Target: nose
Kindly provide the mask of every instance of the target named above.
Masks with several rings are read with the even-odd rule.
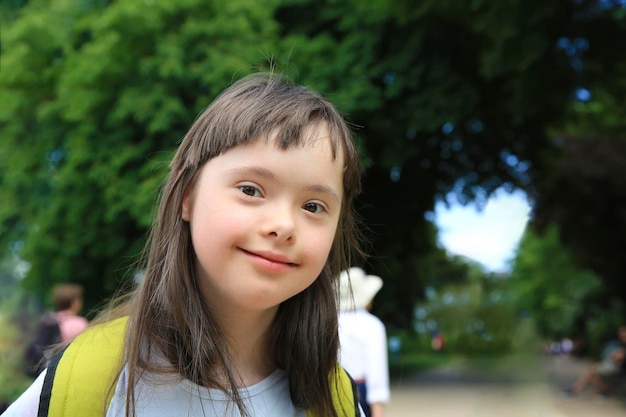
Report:
[[[262,228],[262,232],[265,236],[284,242],[292,242],[295,240],[296,222],[295,218],[296,214],[290,206],[286,204],[277,204],[272,207],[268,207],[268,211]]]

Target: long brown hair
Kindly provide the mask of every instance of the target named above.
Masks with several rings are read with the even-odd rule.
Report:
[[[351,255],[359,252],[359,238],[352,206],[353,199],[360,191],[361,168],[358,153],[349,128],[343,118],[331,102],[307,88],[295,85],[285,78],[275,74],[261,73],[246,77],[232,84],[199,116],[183,139],[170,165],[170,172],[161,194],[158,212],[145,253],[145,273],[141,284],[131,299],[129,307],[131,317],[126,345],[126,361],[129,379],[127,394],[126,416],[133,415],[135,406],[134,387],[144,371],[182,376],[204,387],[216,387],[226,392],[244,416],[248,414],[237,390],[237,372],[232,365],[222,332],[200,293],[194,265],[195,256],[189,226],[180,216],[184,193],[194,187],[200,169],[206,162],[233,147],[274,135],[277,146],[282,149],[304,145],[308,139],[306,133],[312,125],[323,124],[328,130],[335,158],[342,151],[344,159],[344,197],[337,232],[327,261],[320,275],[310,287],[281,304],[271,330],[275,352],[275,364],[288,372],[291,397],[295,406],[311,410],[322,416],[336,416],[332,401],[330,380],[337,365],[338,334],[337,311],[334,281],[340,271],[349,267]],[[166,363],[152,360],[155,354],[166,358]]]

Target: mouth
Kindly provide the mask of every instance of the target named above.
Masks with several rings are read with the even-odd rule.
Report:
[[[292,262],[287,258],[281,255],[268,252],[254,252],[240,248],[241,251],[250,256],[256,258],[260,259],[273,264],[280,264],[285,265],[289,267],[297,267],[299,264]]]

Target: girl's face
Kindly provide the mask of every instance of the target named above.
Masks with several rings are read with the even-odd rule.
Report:
[[[202,167],[193,190],[188,191],[183,201],[182,216],[190,225],[193,246],[195,251],[197,276],[203,296],[211,308],[227,312],[233,309],[257,311],[277,308],[279,304],[307,288],[319,275],[326,261],[334,239],[342,206],[343,190],[343,155],[339,150],[334,161],[326,129],[322,127],[315,132],[312,139],[302,147],[293,147],[283,150],[276,147],[273,141],[262,138],[250,144],[237,146],[210,160]]]

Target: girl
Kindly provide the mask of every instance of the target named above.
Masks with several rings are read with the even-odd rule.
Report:
[[[151,233],[143,281],[127,303],[111,313],[126,316],[89,329],[63,352],[8,411],[7,415],[37,415],[158,416],[359,416],[345,372],[337,365],[338,329],[334,278],[350,265],[350,252],[359,248],[351,201],[360,190],[360,160],[348,126],[331,103],[305,87],[295,86],[275,74],[256,74],[238,81],[221,94],[195,121],[174,156]]]

